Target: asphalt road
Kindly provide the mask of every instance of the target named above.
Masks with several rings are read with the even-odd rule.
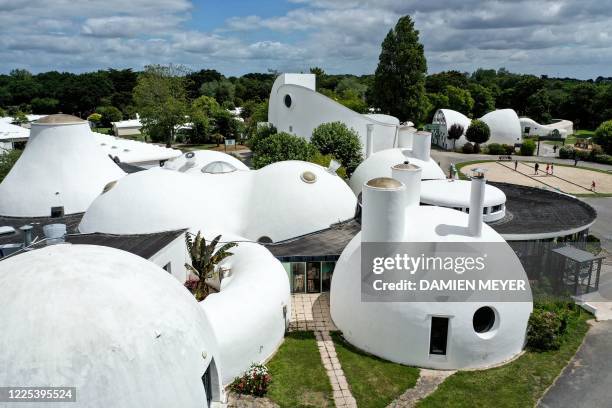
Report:
[[[612,353],[612,321],[596,322],[588,332],[583,344],[562,374],[545,395],[538,407],[543,408],[612,408],[612,361],[610,357]]]

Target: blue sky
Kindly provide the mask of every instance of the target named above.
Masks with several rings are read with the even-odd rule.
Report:
[[[239,75],[249,72],[264,72],[269,69],[284,71],[303,71],[312,66],[320,66],[328,72],[361,74],[372,73],[376,67],[381,41],[400,16],[410,14],[421,34],[430,72],[452,69],[469,72],[479,67],[490,68],[505,67],[515,72],[586,78],[612,75],[612,3],[604,0],[259,0],[194,1],[187,0],[0,0],[0,72],[8,72],[14,68],[25,68],[35,72],[54,70],[78,72],[112,67],[142,69],[145,64],[184,64],[193,69],[215,68],[227,75]]]

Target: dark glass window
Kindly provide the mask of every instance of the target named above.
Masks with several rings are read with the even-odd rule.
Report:
[[[430,345],[430,354],[441,355],[446,355],[447,345],[448,327],[449,319],[445,317],[440,317],[432,316],[431,324]]]
[[[495,322],[495,312],[489,307],[485,306],[478,309],[475,313],[473,317],[473,326],[474,330],[478,333],[483,333],[487,332],[491,330]]]
[[[290,95],[288,94],[286,94],[284,98],[284,103],[287,108],[290,108],[292,104],[292,99]]]

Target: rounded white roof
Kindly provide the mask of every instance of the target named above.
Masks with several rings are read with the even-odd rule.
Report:
[[[458,124],[464,126],[464,133],[471,123],[471,119],[466,116],[460,112],[454,110],[448,109],[438,109],[434,116],[434,123],[445,124],[448,130],[454,124]]]
[[[421,182],[421,202],[427,204],[445,207],[460,207],[465,208],[469,207],[470,203],[471,182],[466,180],[456,180],[448,179],[446,180],[430,180]],[[506,203],[506,197],[503,191],[496,187],[486,183],[485,189],[484,202],[484,207],[489,207]]]
[[[81,232],[102,232],[122,234],[158,232],[180,228],[207,227],[243,236],[255,241],[265,236],[276,242],[326,228],[335,223],[352,218],[356,207],[356,198],[344,181],[321,166],[312,163],[297,161],[286,161],[272,164],[261,169],[252,171],[238,171],[222,174],[205,174],[200,171],[185,173],[157,168],[132,174],[119,181],[115,187],[95,200],[84,216],[79,227]]]
[[[164,165],[164,169],[182,172],[201,172],[204,167],[213,162],[225,162],[232,166],[238,170],[250,170],[243,162],[233,156],[226,153],[212,150],[199,150],[184,153],[177,157],[167,161]]]
[[[424,180],[433,179],[445,179],[445,174],[433,159],[426,161],[420,160],[414,157],[410,149],[393,148],[380,151],[373,154],[361,163],[354,172],[349,180],[349,184],[356,196],[361,192],[364,183],[371,179],[379,177],[391,177],[391,167],[397,164],[407,161],[412,164],[419,166],[422,170],[421,178]]]
[[[168,148],[167,147],[154,144],[107,135],[94,132],[99,147],[108,155],[114,158],[118,158],[123,163],[139,163],[168,160],[179,156],[183,153],[180,150]]]
[[[25,217],[50,216],[51,207],[63,206],[66,214],[84,212],[92,201],[101,193],[105,185],[124,176],[124,172],[99,148],[87,122],[68,115],[50,115],[32,124],[30,136],[23,154],[0,185],[0,215]]]
[[[364,114],[364,116],[375,121],[387,124],[396,125],[400,125],[400,123],[399,119],[393,116],[384,114]]]
[[[496,143],[512,145],[516,143],[520,143],[522,139],[522,132],[519,117],[513,109],[502,109],[489,112],[480,119],[488,125],[490,129],[490,138],[487,144]]]
[[[119,408],[176,406],[205,407],[206,399],[201,377],[218,350],[207,319],[195,299],[174,277],[152,263],[132,254],[108,247],[60,244],[14,256],[0,263],[0,322],[6,335],[0,336],[0,384],[72,386],[77,387],[77,400],[98,407],[110,406]],[[44,288],[33,298],[32,287]]]

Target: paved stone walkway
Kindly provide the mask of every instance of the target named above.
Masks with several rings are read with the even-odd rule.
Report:
[[[313,330],[315,334],[317,344],[323,365],[327,373],[332,387],[335,407],[357,408],[357,403],[350,390],[339,360],[337,356],[334,344],[329,332],[337,330],[331,318],[329,308],[329,293],[324,293],[320,294],[296,294],[292,295],[292,312],[291,321],[289,327],[289,331],[304,330]]]
[[[415,386],[407,390],[399,397],[386,407],[389,408],[410,408],[415,406],[418,401],[426,397],[437,389],[438,386],[447,378],[456,371],[447,371],[424,369],[420,369],[420,376]]]

